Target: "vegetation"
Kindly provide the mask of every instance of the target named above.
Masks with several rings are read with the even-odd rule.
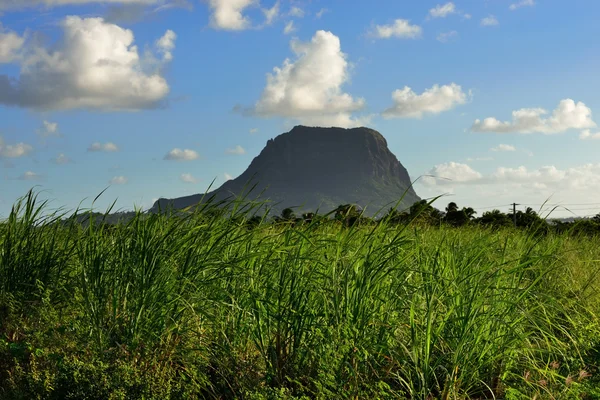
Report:
[[[405,213],[392,209],[380,220],[365,219],[356,207],[346,204],[326,215],[306,214],[298,218],[291,209],[273,222],[257,212],[257,207],[234,203],[226,209],[205,204],[195,211],[174,215],[138,213],[111,225],[105,216],[91,213],[50,214],[31,192],[14,206],[9,218],[0,227],[0,399],[160,399],[199,398],[234,399],[369,398],[465,399],[600,398],[600,341],[599,248],[595,231],[575,231],[572,226],[550,227],[535,214],[522,213],[516,230],[501,212],[489,212],[476,219],[471,209],[450,204],[443,214],[426,202],[417,203]]]

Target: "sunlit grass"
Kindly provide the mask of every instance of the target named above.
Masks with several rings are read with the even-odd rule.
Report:
[[[386,222],[348,227],[335,221],[304,224],[250,224],[255,207],[217,208],[207,204],[194,212],[173,215],[137,213],[130,221],[115,225],[104,224],[98,215],[83,225],[59,215],[47,216],[32,192],[14,207],[9,219],[0,225],[0,361],[7,369],[0,373],[0,398],[78,398],[77,393],[88,393],[89,398],[346,398],[561,398],[598,398],[600,347],[599,249],[596,239],[511,230],[488,230],[471,226],[459,228],[397,225]]]

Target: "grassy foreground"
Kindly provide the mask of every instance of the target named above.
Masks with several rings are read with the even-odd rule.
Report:
[[[219,211],[207,208],[185,217],[139,214],[129,222],[111,226],[98,220],[82,225],[61,215],[46,216],[32,193],[16,205],[8,220],[0,224],[0,399],[185,399],[189,398],[290,399],[310,398],[523,399],[600,399],[600,240],[596,238],[472,227],[450,228],[381,223],[350,227],[334,221],[298,225],[280,224],[248,224],[247,210]]]

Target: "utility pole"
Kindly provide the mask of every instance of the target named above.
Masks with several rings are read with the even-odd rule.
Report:
[[[513,209],[513,223],[515,228],[517,227],[516,216],[516,206],[520,204],[514,203],[512,203]]]

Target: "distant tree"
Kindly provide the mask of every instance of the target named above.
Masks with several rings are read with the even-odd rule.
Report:
[[[471,207],[459,209],[457,204],[454,202],[450,202],[446,208],[446,213],[443,218],[443,221],[453,226],[462,226],[470,222],[474,218],[476,211]]]
[[[516,221],[517,227],[528,228],[534,226],[538,227],[543,226],[545,222],[531,207],[527,207],[525,212],[519,210],[516,214]]]
[[[286,221],[291,221],[296,219],[296,216],[292,208],[285,208],[281,213],[281,218]]]
[[[481,225],[497,228],[503,227],[507,227],[512,225],[512,219],[506,214],[497,209],[492,210],[484,212],[482,216],[476,220]]]
[[[454,202],[450,202],[445,209],[446,213],[450,213],[453,212],[458,211],[458,205]]]
[[[418,222],[430,224],[439,224],[443,217],[443,213],[438,210],[432,206],[427,200],[421,200],[411,205],[409,213],[410,219]]]
[[[475,214],[477,214],[477,212],[471,207],[463,207],[462,211],[464,212],[469,219],[470,220],[474,219],[475,218]]]

